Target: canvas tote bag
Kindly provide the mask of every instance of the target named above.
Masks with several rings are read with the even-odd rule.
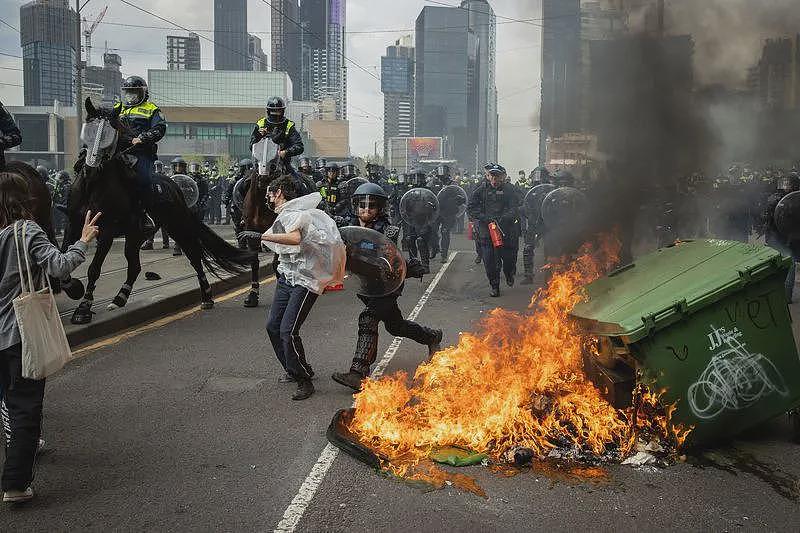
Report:
[[[62,369],[71,357],[71,351],[49,281],[49,277],[44,272],[42,276],[46,281],[46,285],[37,290],[33,287],[35,282],[31,269],[26,233],[28,221],[15,222],[13,230],[22,292],[13,302],[16,318],[22,341],[22,376],[28,379],[41,380]],[[18,233],[21,233],[22,247],[20,245]],[[23,270],[21,258],[24,258],[25,271]]]

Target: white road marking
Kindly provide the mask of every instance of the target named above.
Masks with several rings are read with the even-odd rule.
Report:
[[[293,533],[314,497],[328,471],[338,454],[339,449],[328,443],[325,447],[295,496],[283,514],[283,518],[273,531],[283,533]],[[412,321],[416,319],[429,299],[432,293],[453,261],[458,252],[452,252],[446,262],[435,276],[413,310],[408,315],[407,319]],[[371,377],[376,378],[381,376],[390,362],[397,352],[402,341],[402,337],[395,337],[380,361],[371,373]]]

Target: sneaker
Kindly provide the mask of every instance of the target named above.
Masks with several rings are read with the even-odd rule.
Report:
[[[437,352],[441,350],[441,344],[443,337],[443,330],[435,330],[434,332],[435,336],[434,340],[428,344],[429,352],[429,357],[431,357]]]
[[[296,379],[292,376],[290,374],[286,373],[278,379],[279,384],[280,383],[295,383]]]
[[[336,382],[353,390],[359,392],[361,389],[361,382],[365,379],[363,375],[353,370],[348,371],[350,372],[344,373],[337,372],[332,374],[332,379]]]
[[[3,502],[12,503],[18,503],[25,502],[30,500],[34,497],[34,493],[31,487],[27,487],[26,489],[21,491],[17,490],[10,490],[3,493]]]
[[[512,274],[507,274],[505,277],[507,285],[510,287],[513,287],[515,282],[515,276]]]
[[[482,261],[482,257],[480,255],[476,255],[475,261],[474,259],[475,264],[480,264]]]
[[[298,387],[296,392],[292,395],[292,400],[297,401],[304,400],[312,396],[315,391],[314,385],[311,380],[303,380],[298,382]]]
[[[491,297],[498,297],[500,296],[500,292],[499,287],[492,287],[490,294]]]

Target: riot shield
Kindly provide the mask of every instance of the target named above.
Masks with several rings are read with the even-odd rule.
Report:
[[[245,178],[241,178],[235,183],[232,195],[232,203],[240,212],[243,211],[243,206],[245,197],[248,191],[250,180]]]
[[[180,174],[176,174],[171,176],[172,181],[179,187],[183,195],[186,204],[190,209],[196,205],[199,199],[199,189],[197,184],[194,179],[186,175]]]
[[[526,218],[532,223],[536,223],[541,217],[541,211],[544,200],[550,193],[557,188],[553,185],[548,183],[544,183],[534,187],[526,194],[523,205]]]
[[[101,162],[103,154],[113,154],[118,138],[118,134],[108,119],[94,119],[83,124],[81,132],[81,140],[87,146],[87,150],[85,164],[89,167],[96,167]]]
[[[788,194],[779,201],[775,209],[774,216],[774,220],[777,230],[783,237],[789,241],[795,241],[800,240],[800,191],[796,191]]]
[[[384,235],[372,229],[354,226],[340,228],[341,236],[346,246],[347,263],[346,269],[359,279],[360,287],[357,293],[362,296],[369,297],[380,297],[389,295],[399,289],[406,277],[406,264],[402,254],[390,239]]]
[[[344,182],[340,188],[341,199],[349,201],[352,197],[356,189],[360,186],[369,182],[365,179],[360,177],[354,177]]]
[[[253,160],[257,162],[258,175],[262,176],[267,176],[269,173],[269,162],[272,158],[271,149],[271,143],[270,139],[266,137],[252,146],[252,154]]]
[[[555,228],[561,225],[568,224],[574,226],[584,217],[588,203],[585,194],[579,190],[571,187],[561,187],[550,192],[545,198],[542,204],[541,211],[542,218],[547,228]]]
[[[422,188],[414,188],[405,193],[401,199],[400,204],[400,213],[403,220],[413,228],[417,230],[423,230],[434,222],[438,215],[438,200],[432,191]]]
[[[467,195],[463,188],[457,185],[448,185],[441,190],[437,195],[437,199],[439,206],[439,216],[445,220],[455,220],[464,215],[467,207]]]

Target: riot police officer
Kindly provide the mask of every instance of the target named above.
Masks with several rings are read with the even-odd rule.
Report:
[[[359,316],[358,327],[358,338],[350,371],[345,373],[337,372],[332,375],[333,380],[356,391],[360,390],[362,381],[370,374],[370,369],[377,359],[378,335],[379,322],[384,322],[387,331],[390,335],[408,338],[428,347],[430,356],[440,349],[443,334],[441,330],[429,328],[405,319],[397,303],[403,289],[402,283],[399,288],[384,296],[367,296],[359,294],[358,298],[366,305]],[[347,225],[368,228],[383,234],[396,244],[400,229],[390,223],[387,214],[388,194],[376,183],[365,183],[357,188],[352,196],[352,210],[355,215],[347,221]],[[422,278],[423,271],[419,262],[410,261],[407,266],[407,276]]]
[[[317,187],[322,197],[322,204],[320,208],[332,217],[341,216],[347,211],[342,204],[342,200],[340,176],[340,166],[335,162],[327,162],[325,168],[325,179],[317,183]]]
[[[491,297],[500,296],[500,271],[504,272],[507,285],[514,286],[520,231],[520,210],[521,200],[518,187],[506,183],[507,176],[505,170],[500,164],[489,164],[487,171],[487,179],[474,191],[469,200],[468,209],[469,216],[475,223],[475,237],[480,246],[481,254],[491,289]],[[502,245],[493,244],[490,227],[493,223],[502,231]]]
[[[350,161],[349,161],[343,165],[341,169],[341,179],[344,181],[357,177],[359,173],[357,167]]]
[[[800,190],[800,175],[796,172],[791,172],[777,178],[775,184],[775,191],[767,200],[765,209],[762,218],[761,230],[765,237],[766,244],[778,250],[787,256],[793,259],[785,284],[787,301],[792,303],[796,272],[796,263],[798,259],[797,248],[800,243],[792,242],[789,236],[781,234],[776,224],[775,218],[776,208],[783,198],[793,192]]]
[[[404,220],[402,225],[403,239],[403,249],[408,251],[411,258],[420,260],[426,273],[430,272],[431,245],[434,241],[435,230],[434,225],[436,220],[431,220],[430,223],[422,227],[417,227],[413,226]],[[422,189],[426,189],[427,181],[426,173],[421,169],[412,169],[406,176],[406,180],[409,186],[409,190],[417,188]],[[397,203],[401,205],[402,195]]]
[[[154,163],[157,158],[157,143],[165,136],[167,125],[158,106],[149,100],[149,93],[147,84],[144,79],[138,76],[129,76],[124,80],[121,90],[122,94],[121,101],[114,105],[114,110],[119,113],[119,120],[121,124],[118,148],[136,156],[136,163],[135,170],[139,181],[138,186],[142,208],[143,226],[146,231],[155,231],[151,220],[145,215],[144,208],[151,198]]]
[[[316,184],[324,179],[323,174],[315,169],[310,158],[306,157],[301,157],[299,164],[299,176],[306,183],[306,187],[313,191],[317,190]]]
[[[278,147],[278,157],[289,166],[292,157],[298,156],[304,152],[304,147],[302,138],[293,121],[289,120],[285,117],[286,105],[281,97],[270,97],[267,103],[265,116],[258,120],[251,135],[250,147],[268,136]]]
[[[22,135],[13,118],[0,101],[0,172],[5,168],[5,157],[4,153],[6,149],[16,147],[22,143]]]
[[[453,229],[456,225],[456,220],[453,218],[447,218],[440,216],[435,225],[431,245],[432,251],[431,255],[434,257],[441,251],[441,262],[445,263],[449,255],[450,242]],[[427,187],[438,196],[441,191],[446,187],[455,184],[451,174],[451,167],[446,164],[442,164],[437,167],[434,174],[428,180]]]
[[[213,225],[218,225],[222,223],[222,197],[227,186],[224,177],[219,175],[215,166],[212,171],[209,193],[209,223]]]

